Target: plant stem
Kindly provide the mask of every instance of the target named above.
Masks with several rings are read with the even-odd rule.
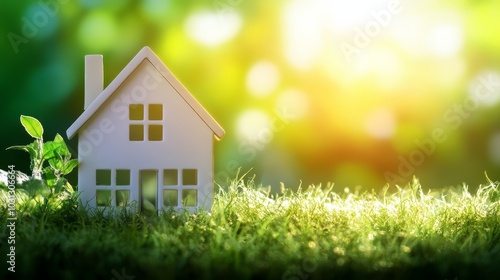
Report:
[[[43,178],[41,177],[43,170],[43,164],[44,160],[43,155],[44,155],[43,146],[43,140],[41,139],[36,139],[37,144],[39,149],[37,158],[33,159],[34,162],[32,174],[32,178],[37,180],[41,180]]]

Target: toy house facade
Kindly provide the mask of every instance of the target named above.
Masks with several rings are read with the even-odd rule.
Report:
[[[103,67],[101,55],[90,55],[85,57],[85,94],[84,111],[80,116],[66,131],[69,139],[78,134],[78,187],[80,194],[80,203],[90,209],[98,208],[109,209],[116,207],[136,208],[145,213],[155,213],[172,208],[178,210],[182,208],[194,213],[199,207],[210,211],[213,199],[213,138],[220,139],[225,135],[223,129],[177,79],[148,47],[144,47],[103,91]]]

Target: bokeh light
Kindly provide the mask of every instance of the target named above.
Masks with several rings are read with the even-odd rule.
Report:
[[[59,26],[58,14],[57,10],[52,7],[42,3],[43,4],[39,4],[30,5],[21,21],[23,21],[26,34],[28,37],[32,37],[31,34],[32,34],[34,38],[41,39],[46,39],[54,35],[57,30]]]
[[[239,116],[237,124],[237,129],[238,135],[241,140],[245,140],[251,142],[255,142],[259,141],[259,137],[270,137],[264,134],[268,133],[267,131],[269,128],[269,117],[263,112],[259,110],[253,109],[245,111]]]
[[[279,86],[280,78],[280,73],[278,69],[270,62],[265,61],[261,61],[253,65],[249,71],[246,80],[246,86],[249,92],[253,95],[257,97],[262,97],[271,94]]]
[[[171,1],[167,0],[146,0],[141,2],[141,7],[147,17],[159,22],[160,22],[164,21],[165,17],[165,15],[168,15],[172,6]]]
[[[495,106],[496,104],[500,102],[500,73],[493,71],[483,71],[478,75],[474,78],[470,84],[469,93],[470,98],[476,100],[480,104],[484,106],[491,107]]]
[[[117,38],[119,28],[113,17],[102,11],[96,11],[87,15],[80,26],[79,31],[79,39],[83,47],[89,52],[95,52],[99,53],[107,50],[110,48],[114,47],[118,37]]]
[[[200,11],[189,16],[186,21],[185,28],[188,35],[193,39],[198,42],[208,46],[215,46],[223,43],[231,39],[237,34],[241,27],[242,21],[240,15],[234,12],[228,12],[223,15],[208,11]]]
[[[396,121],[394,116],[392,112],[387,109],[381,108],[373,111],[368,114],[366,118],[365,125],[366,130],[368,134],[376,138],[387,139],[391,138],[393,136],[396,126]]]
[[[295,89],[285,89],[279,96],[277,102],[277,106],[283,110],[289,115],[290,119],[300,119],[306,117],[310,108],[309,100],[307,95],[303,92],[299,90]]]

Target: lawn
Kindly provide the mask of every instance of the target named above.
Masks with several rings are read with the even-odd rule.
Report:
[[[280,194],[269,194],[267,189],[256,186],[251,178],[238,178],[219,188],[211,213],[184,214],[164,213],[157,217],[146,217],[141,215],[124,213],[118,217],[110,218],[97,213],[92,216],[76,206],[76,195],[61,199],[30,201],[18,192],[17,218],[15,232],[15,274],[7,270],[6,256],[10,248],[6,241],[9,234],[6,192],[1,190],[0,239],[2,260],[0,278],[6,279],[14,275],[19,279],[237,279],[451,279],[500,279],[500,197],[499,184],[491,181],[474,192],[468,191],[466,186],[425,192],[417,180],[402,188],[386,188],[383,192],[346,190],[333,192],[333,185],[304,187],[294,191],[283,187]]]

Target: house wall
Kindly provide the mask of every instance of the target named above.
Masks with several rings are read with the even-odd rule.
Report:
[[[96,207],[95,193],[96,185],[96,169],[108,169],[112,170],[123,169],[129,169],[131,174],[130,183],[130,200],[139,202],[139,170],[150,169],[159,170],[158,207],[162,205],[162,197],[163,169],[198,169],[198,175],[198,204],[210,211],[213,197],[213,132],[151,64],[148,60],[144,60],[136,69],[79,131],[79,171],[78,187],[81,192],[81,204]],[[129,121],[129,104],[144,104],[145,119],[147,119],[148,104],[163,104],[163,121]],[[131,123],[144,123],[145,135],[145,141],[129,141],[129,127]],[[148,141],[148,124],[162,124],[163,137],[161,141]],[[112,190],[112,206],[116,198]]]

